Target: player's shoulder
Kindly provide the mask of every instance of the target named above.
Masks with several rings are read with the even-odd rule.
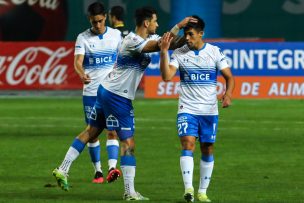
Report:
[[[144,42],[144,39],[138,35],[133,32],[130,32],[124,39],[124,43],[129,44],[137,44],[142,42],[143,40]]]
[[[92,34],[92,33],[90,29],[86,29],[86,30],[78,34],[78,38],[87,38],[93,35]]]
[[[189,48],[186,44],[181,47],[174,50],[173,54],[177,55],[184,54],[188,53],[190,50]]]
[[[221,49],[217,46],[209,43],[207,43],[205,42],[205,49],[208,50],[217,51]]]
[[[117,29],[113,28],[107,26],[107,33],[108,31],[110,35],[117,36],[121,36],[121,31]]]
[[[148,40],[159,40],[161,37],[157,34],[151,34],[153,35],[149,35],[147,39]]]

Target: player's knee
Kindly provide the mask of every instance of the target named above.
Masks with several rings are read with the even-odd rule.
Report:
[[[181,142],[183,150],[189,150],[194,151],[195,147],[195,143],[187,141],[183,141]]]
[[[84,137],[88,138],[89,143],[90,142],[93,142],[98,140],[98,137],[101,132],[101,129],[88,125],[86,129],[83,131],[82,136],[86,136]]]
[[[134,142],[122,142],[121,147],[121,155],[126,156],[133,156],[134,154],[135,149]]]
[[[124,150],[123,155],[126,156],[134,156],[134,150],[135,152],[134,148],[128,148]]]
[[[209,155],[213,154],[213,143],[201,143],[201,153],[204,155]]]
[[[108,131],[107,135],[107,139],[117,139],[117,135],[116,131]]]

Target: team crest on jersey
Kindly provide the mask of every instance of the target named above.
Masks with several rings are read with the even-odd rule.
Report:
[[[119,122],[117,118],[111,114],[111,115],[108,116],[106,120],[106,123],[107,127],[119,127]]]
[[[199,65],[202,64],[203,60],[200,56],[199,56],[195,58],[195,62]]]
[[[183,109],[183,105],[180,105],[179,108],[182,109]]]

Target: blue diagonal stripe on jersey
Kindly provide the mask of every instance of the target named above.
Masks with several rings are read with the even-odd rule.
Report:
[[[147,54],[142,54],[137,57],[124,56],[118,55],[117,62],[117,68],[128,69],[133,69],[139,71],[144,71],[149,64],[151,60],[151,57]]]

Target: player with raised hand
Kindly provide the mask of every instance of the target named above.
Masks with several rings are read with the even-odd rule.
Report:
[[[159,51],[159,43],[160,37],[155,34],[158,25],[156,11],[150,7],[144,7],[136,10],[135,14],[136,26],[135,32],[129,33],[122,42],[115,66],[108,76],[102,81],[98,89],[96,102],[90,117],[90,123],[86,129],[77,137],[71,147],[75,149],[71,150],[78,153],[73,154],[73,161],[77,158],[83,149],[86,143],[97,138],[100,132],[105,126],[104,118],[106,121],[106,126],[111,134],[117,133],[121,143],[121,167],[123,174],[125,190],[123,197],[126,201],[137,200],[149,200],[145,197],[135,191],[134,183],[136,162],[134,154],[135,145],[134,138],[134,114],[132,101],[135,97],[135,93],[144,72],[150,62],[150,57],[149,52],[154,52]],[[180,28],[182,28],[190,21],[196,21],[192,18],[188,17],[183,20],[170,31],[172,35],[177,34]],[[64,180],[67,185],[67,173]]]
[[[168,50],[172,40],[170,33],[166,33],[161,41],[160,64],[161,74],[164,81],[168,81],[172,79],[178,68],[180,72],[180,82],[179,99],[177,121],[177,129],[182,148],[180,160],[180,165],[185,189],[184,198],[187,202],[194,202],[193,173],[194,164],[193,155],[195,147],[195,141],[198,139],[200,143],[201,156],[200,167],[200,183],[197,196],[199,201],[204,202],[208,202],[212,201],[207,197],[207,189],[210,182],[214,164],[213,147],[215,141],[218,123],[217,82],[217,72],[220,71],[226,81],[226,91],[223,97],[222,107],[228,107],[231,103],[231,98],[234,87],[234,80],[225,56],[218,47],[212,45],[204,42],[202,38],[204,31],[205,25],[204,21],[197,16],[192,17],[198,19],[196,23],[190,22],[184,28],[184,35],[187,44],[182,47],[175,50],[171,56],[169,63]]]
[[[107,128],[110,130],[116,131],[121,142],[121,167],[123,174],[125,190],[123,198],[126,200],[149,200],[136,191],[134,185],[136,162],[135,156],[134,127],[134,113],[132,103],[135,97],[135,93],[144,72],[150,62],[150,57],[149,52],[154,52],[159,51],[159,43],[160,37],[155,34],[158,26],[156,11],[150,7],[144,7],[136,10],[135,15],[136,25],[135,32],[131,32],[124,38],[118,55],[117,62],[113,70],[99,87],[97,100],[95,106],[97,112],[104,112],[107,120]],[[189,16],[183,20],[171,30],[171,35],[176,35],[181,27],[182,28],[190,21],[197,21]]]

